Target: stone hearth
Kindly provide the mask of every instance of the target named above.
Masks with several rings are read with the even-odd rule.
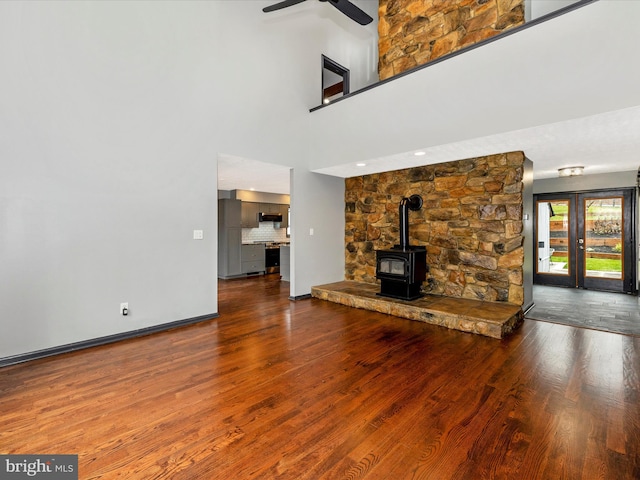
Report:
[[[511,304],[441,296],[428,294],[418,300],[408,301],[377,296],[380,289],[379,285],[352,281],[343,281],[312,287],[311,293],[313,297],[331,302],[419,321],[465,332],[502,339],[521,325],[524,317],[521,307]]]

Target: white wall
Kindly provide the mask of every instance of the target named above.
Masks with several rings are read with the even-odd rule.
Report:
[[[345,187],[343,179],[309,172],[305,169],[292,169],[292,198],[296,200],[291,204],[291,264],[290,268],[291,284],[290,297],[298,297],[310,294],[312,286],[344,280],[345,234]]]
[[[308,2],[298,11],[267,16],[260,9],[271,2],[234,0],[218,2],[90,2],[0,1],[0,243],[0,359],[11,356],[217,312],[217,186],[216,157],[221,152],[295,167],[307,164],[309,108],[319,104],[320,56],[323,52],[351,69],[355,85],[371,81],[376,66],[365,63],[374,44],[375,28],[363,29],[324,3]],[[299,215],[308,215],[307,197],[316,203],[309,217],[334,213],[332,202],[319,201],[328,182],[306,181],[299,191]],[[310,240],[300,235],[299,251],[309,255],[318,240],[336,241],[321,234]],[[317,274],[300,270],[297,291],[308,291]],[[329,278],[344,260],[341,253],[331,268],[325,258],[320,277]],[[129,302],[131,315],[119,316],[119,303]],[[204,241],[192,241],[192,230],[204,229]]]
[[[362,160],[374,165],[377,159],[415,150],[441,147],[440,162],[505,151],[477,151],[471,141],[640,105],[640,64],[631,60],[637,56],[636,46],[640,41],[637,19],[640,15],[640,2],[607,0],[594,3],[539,25],[496,40],[488,44],[386,83],[314,112],[310,124],[312,131],[332,132],[325,136],[312,137],[310,166],[313,171],[332,174],[334,166],[345,167]],[[457,145],[470,145],[461,156]],[[415,167],[407,162],[394,168]]]
[[[577,3],[581,0],[525,0],[526,17],[527,21],[536,19],[547,14],[554,12],[560,9],[575,3]]]
[[[173,24],[187,19],[161,7],[153,18],[135,4],[114,3],[2,2],[0,6],[0,154],[0,229],[1,235],[0,262],[0,358],[216,312],[216,186],[215,149],[201,138],[207,114],[194,83],[176,73],[191,66],[181,53],[194,38],[187,32],[177,36]],[[129,302],[130,316],[119,315],[119,302]],[[204,229],[205,240],[192,240],[192,229]]]
[[[636,187],[637,171],[626,171],[624,172],[615,172],[596,175],[589,175],[535,180],[533,184],[533,194],[563,192],[571,192],[589,190]]]

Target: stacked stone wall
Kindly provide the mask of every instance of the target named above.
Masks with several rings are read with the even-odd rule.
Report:
[[[523,279],[524,250],[523,243],[522,203],[524,154],[520,152],[507,153],[452,162],[349,178],[345,182],[345,266],[345,279],[375,284],[376,250],[390,248],[399,242],[399,229],[398,206],[403,197],[420,194],[424,202],[422,210],[409,212],[409,230],[410,244],[426,246],[429,271],[421,289],[427,293],[456,297],[506,302],[522,306],[524,300]]]
[[[452,52],[493,36],[513,27],[524,23],[524,0],[380,0],[378,32],[379,36],[379,78],[383,80]]]

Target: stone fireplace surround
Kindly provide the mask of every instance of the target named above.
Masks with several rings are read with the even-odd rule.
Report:
[[[424,201],[423,209],[409,215],[409,244],[426,246],[428,270],[423,292],[451,297],[510,303],[521,307],[524,301],[523,276],[524,253],[523,242],[523,172],[525,155],[520,151],[482,157],[356,177],[346,179],[345,198],[345,279],[367,283],[376,283],[375,275],[376,261],[375,250],[390,248],[399,241],[397,205],[401,199],[415,193],[421,195]]]
[[[513,331],[522,321],[524,248],[523,223],[523,176],[525,156],[523,152],[512,152],[350,178],[345,180],[345,282],[327,286],[313,287],[312,296],[356,307],[385,312],[461,330],[497,337]],[[415,303],[382,301],[371,297],[371,291],[380,288],[376,279],[376,250],[390,248],[399,241],[398,203],[403,197],[420,194],[424,201],[423,208],[409,215],[409,244],[426,247],[428,272],[421,290],[427,295]],[[494,314],[478,315],[474,312],[503,312],[496,318]]]

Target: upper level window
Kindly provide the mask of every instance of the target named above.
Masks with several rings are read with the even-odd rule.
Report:
[[[322,54],[322,104],[328,104],[333,100],[349,93],[349,70]]]

